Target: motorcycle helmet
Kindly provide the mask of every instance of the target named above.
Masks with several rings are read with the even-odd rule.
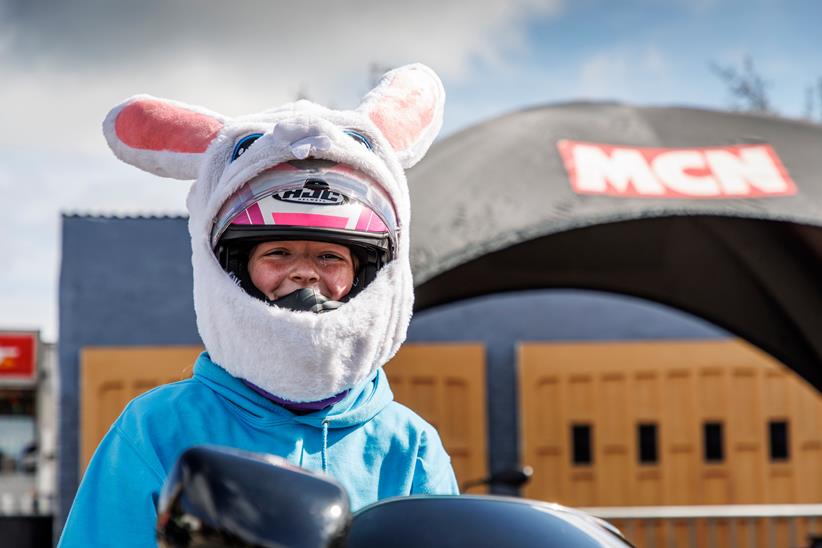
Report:
[[[267,303],[297,310],[327,311],[337,308],[341,303],[329,300],[312,289],[305,288],[274,301],[269,300],[251,281],[248,266],[250,253],[258,243],[279,240],[308,240],[329,242],[346,246],[351,251],[355,267],[353,288],[343,300],[348,300],[373,281],[378,270],[393,259],[397,244],[397,220],[391,200],[378,184],[349,166],[326,160],[309,159],[289,161],[267,170],[250,180],[227,200],[215,218],[211,234],[211,246],[223,269],[237,280],[246,293]]]

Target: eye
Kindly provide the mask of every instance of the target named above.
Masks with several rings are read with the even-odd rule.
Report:
[[[359,132],[355,130],[351,129],[345,129],[344,132],[345,133],[364,146],[369,150],[373,150],[372,145],[370,141],[366,136]]]
[[[320,254],[320,259],[324,261],[342,261],[343,259],[342,257],[336,254],[332,253],[326,253],[321,255]]]
[[[256,140],[262,136],[262,133],[254,133],[245,136],[240,139],[236,144],[233,150],[230,161],[234,161],[247,151],[247,150]]]

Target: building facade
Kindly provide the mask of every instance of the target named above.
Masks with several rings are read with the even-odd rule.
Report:
[[[822,444],[818,394],[779,364],[709,323],[655,303],[620,295],[574,290],[541,290],[485,296],[417,313],[408,331],[409,348],[461,344],[480,348],[483,390],[470,392],[482,402],[455,406],[456,396],[473,382],[446,372],[472,360],[453,356],[441,363],[435,376],[407,370],[393,380],[399,398],[435,422],[451,441],[463,482],[481,471],[493,472],[525,465],[534,466],[534,477],[523,494],[579,506],[603,506],[822,501],[820,475],[813,466]],[[91,412],[83,392],[83,372],[90,355],[188,346],[194,354],[201,346],[194,321],[189,244],[185,217],[127,218],[68,216],[63,219],[63,256],[60,285],[60,442],[58,522],[66,516],[93,442],[83,442],[82,413],[106,426],[112,412]],[[483,424],[481,442],[484,446],[484,467],[469,465],[456,439],[468,439],[457,425]],[[114,357],[97,360],[100,370],[116,370]],[[113,399],[128,399],[136,389],[127,387]],[[514,489],[495,486],[495,493],[514,494]],[[142,380],[133,386],[151,387]]]

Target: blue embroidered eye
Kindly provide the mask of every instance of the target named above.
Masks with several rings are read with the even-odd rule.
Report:
[[[250,134],[243,137],[237,142],[233,150],[230,161],[232,162],[238,158],[259,138],[264,134],[260,133],[253,133],[255,134]]]
[[[366,136],[359,132],[355,130],[351,129],[345,129],[344,132],[358,142],[364,146],[369,150],[373,150],[372,145],[370,141]]]

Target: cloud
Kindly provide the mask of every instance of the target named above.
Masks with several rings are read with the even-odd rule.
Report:
[[[370,86],[370,64],[388,67],[415,61],[427,62],[445,78],[464,78],[474,61],[499,62],[508,51],[524,47],[524,23],[532,17],[556,14],[561,7],[560,0],[541,2],[533,0],[440,3],[429,0],[402,3],[361,0],[342,2],[301,2],[297,3],[207,0],[146,0],[138,3],[107,0],[0,0],[0,73],[4,74],[4,84],[0,89],[1,104],[20,106],[5,114],[0,144],[36,138],[60,147],[67,143],[92,149],[100,147],[99,124],[107,109],[131,94],[144,92],[202,105],[229,115],[256,111],[293,99],[302,91],[317,102],[352,108]]]
[[[648,45],[643,47],[619,47],[595,53],[582,62],[577,79],[578,87],[575,94],[586,98],[630,100],[647,91],[650,83],[667,77],[668,65],[665,54],[656,46]]]
[[[56,338],[56,289],[59,264],[59,212],[144,213],[182,213],[188,184],[163,181],[118,162],[108,150],[99,128],[107,110],[133,93],[147,93],[201,105],[230,116],[259,111],[296,98],[303,91],[313,100],[339,108],[352,108],[371,85],[371,64],[389,67],[419,60],[430,65],[449,81],[468,79],[475,63],[500,66],[511,53],[526,48],[525,24],[534,18],[555,16],[562,8],[562,0],[460,1],[391,2],[372,0],[309,2],[189,0],[0,0],[0,102],[4,107],[0,147],[0,254],[6,262],[0,273],[0,326],[17,326],[38,319],[48,339]]]
[[[114,160],[104,162],[92,155],[76,154],[69,158],[58,158],[54,164],[42,163],[39,156],[16,150],[0,154],[0,214],[0,255],[3,267],[0,271],[0,285],[4,290],[0,295],[0,328],[42,328],[44,339],[56,340],[56,293],[59,268],[59,239],[61,213],[108,214],[181,214],[185,212],[184,204],[189,185],[185,182],[162,180]]]
[[[97,67],[120,67],[125,60],[158,63],[185,50],[224,64],[259,67],[261,61],[271,62],[270,67],[300,67],[319,63],[328,71],[332,71],[351,53],[357,60],[390,62],[411,55],[440,60],[448,72],[458,66],[466,54],[490,55],[495,48],[516,37],[520,24],[528,17],[558,11],[559,1],[517,0],[504,3],[491,1],[471,1],[439,2],[432,0],[412,2],[388,2],[375,0],[284,2],[249,0],[200,0],[195,3],[185,0],[144,0],[137,3],[112,0],[5,0],[5,19],[14,36],[13,43],[21,58],[60,63],[71,67],[92,62]]]
[[[699,16],[705,16],[709,14],[720,5],[720,0],[643,0],[647,10],[657,10],[667,8],[674,6],[679,10]],[[729,0],[722,0],[727,5]],[[749,3],[750,0],[745,0]]]
[[[663,52],[657,46],[647,46],[642,52],[639,58],[639,66],[644,70],[650,73],[658,76],[663,74],[668,70],[667,61]]]
[[[492,58],[502,49],[520,44],[522,24],[533,16],[556,13],[562,4],[557,0],[542,3],[536,0],[436,2],[432,0],[399,3],[362,0],[339,2],[282,2],[199,0],[196,4],[185,0],[144,0],[138,3],[109,0],[5,0],[4,34],[11,37],[6,49],[14,53],[9,63],[29,67],[32,63],[71,71],[91,67],[97,72],[117,74],[137,66],[149,68],[175,66],[186,69],[179,61],[197,59],[233,74],[264,74],[269,81],[309,77],[349,75],[353,66],[362,70],[371,62],[394,65],[412,59],[431,63],[447,74],[459,73],[471,57]]]

